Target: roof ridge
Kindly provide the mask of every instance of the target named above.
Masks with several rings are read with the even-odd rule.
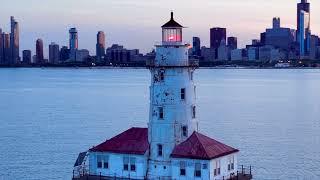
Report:
[[[198,136],[200,135],[205,136],[200,133],[195,131],[194,133],[196,136],[201,145],[202,148],[205,152],[207,157],[209,157],[209,155],[207,151],[207,148],[204,147],[203,142],[202,142],[200,137]]]

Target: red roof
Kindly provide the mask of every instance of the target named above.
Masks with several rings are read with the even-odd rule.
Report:
[[[141,155],[145,154],[148,149],[149,149],[148,136],[148,129],[146,128],[132,128],[128,130],[97,146],[90,149],[90,151],[97,152],[108,152],[124,154],[134,154]]]
[[[217,158],[231,154],[240,151],[217,141],[199,133],[195,132],[188,138],[188,139],[175,147],[171,155],[171,157],[176,158],[199,159],[204,160],[209,160]]]

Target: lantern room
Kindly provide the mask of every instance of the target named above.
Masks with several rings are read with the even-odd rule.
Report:
[[[176,22],[173,17],[173,12],[171,12],[171,17],[170,21],[163,25],[162,28],[162,39],[163,43],[181,43],[182,41],[182,30],[183,26]]]

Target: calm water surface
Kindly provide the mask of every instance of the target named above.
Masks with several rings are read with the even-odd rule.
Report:
[[[30,179],[34,180],[51,179],[71,179],[73,164],[79,152],[83,151],[132,126],[139,126],[146,127],[148,119],[148,112],[150,75],[148,70],[121,69],[0,69],[0,180]],[[320,70],[197,70],[196,77],[199,117],[201,132],[241,150],[239,163],[253,166],[255,179],[293,179],[320,180]]]

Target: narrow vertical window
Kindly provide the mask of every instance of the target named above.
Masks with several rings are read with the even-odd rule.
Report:
[[[186,174],[186,162],[185,161],[181,161],[180,164],[180,176],[185,176]]]
[[[220,160],[218,160],[217,162],[216,160],[214,172],[214,176],[216,176],[220,175]]]
[[[160,120],[164,119],[164,108],[163,107],[159,107],[158,109],[159,113],[159,118]]]
[[[99,155],[97,157],[97,168],[102,168],[103,166],[102,157],[103,156]]]
[[[103,167],[104,169],[108,169],[109,167],[109,157],[108,156],[104,156],[103,161]]]
[[[195,177],[201,177],[201,163],[195,163],[195,175],[194,173]]]
[[[164,71],[160,71],[160,81],[164,81]]]
[[[123,169],[124,171],[128,171],[129,169],[129,157],[124,157],[123,160]]]
[[[134,157],[130,158],[130,171],[136,171],[136,158],[132,158]]]
[[[192,106],[192,117],[193,119],[196,118],[196,106]]]
[[[185,88],[182,88],[181,91],[180,95],[181,93],[181,100],[185,100]]]
[[[187,126],[183,126],[182,129],[182,135],[183,137],[187,137],[188,135],[188,130]]]
[[[158,145],[158,156],[163,156],[163,145],[159,144]]]

